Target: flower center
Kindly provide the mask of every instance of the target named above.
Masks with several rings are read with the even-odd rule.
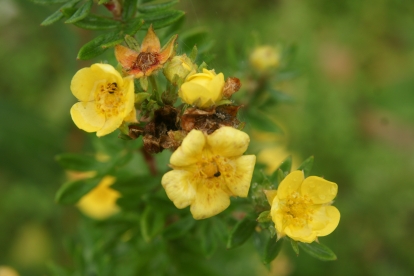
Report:
[[[284,215],[283,219],[285,223],[285,225],[292,224],[296,227],[302,227],[310,221],[312,220],[313,210],[310,208],[313,204],[312,200],[306,195],[302,196],[297,192],[293,192],[295,193],[290,194],[286,199],[281,202],[281,210],[283,211]]]
[[[200,174],[206,178],[219,177],[221,174],[218,167],[217,163],[213,160],[205,162],[200,162],[199,164]]]
[[[99,85],[95,95],[96,105],[98,112],[105,114],[106,118],[117,116],[123,109],[122,102],[123,104],[123,92],[120,88],[116,82],[106,82],[100,85]]]
[[[148,69],[155,65],[159,63],[158,56],[156,53],[146,52],[140,52],[135,62],[132,67],[135,69],[137,68],[145,73]]]

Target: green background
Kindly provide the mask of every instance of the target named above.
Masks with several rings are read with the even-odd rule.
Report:
[[[341,212],[340,224],[334,233],[320,240],[337,254],[339,260],[332,262],[321,262],[302,253],[298,258],[287,245],[274,262],[270,273],[263,267],[250,243],[226,253],[225,257],[206,260],[205,265],[210,266],[216,275],[373,275],[411,275],[414,271],[413,255],[414,195],[414,2],[399,0],[333,1],[329,0],[299,1],[183,1],[177,6],[186,12],[187,20],[184,27],[204,27],[210,32],[205,40],[215,40],[214,46],[206,55],[210,67],[229,75],[244,76],[235,69],[248,67],[248,55],[256,45],[295,44],[298,49],[292,67],[301,73],[299,77],[283,84],[281,89],[295,99],[295,103],[282,103],[269,114],[285,126],[288,137],[288,149],[303,159],[311,155],[316,156],[313,173],[339,184],[339,192],[334,204]],[[93,32],[81,30],[61,22],[45,28],[38,25],[58,6],[39,6],[27,1],[0,0],[0,261],[0,265],[12,266],[22,275],[47,275],[46,264],[52,261],[70,267],[71,261],[64,248],[64,239],[76,235],[78,221],[81,216],[74,207],[63,207],[54,203],[54,194],[66,178],[64,172],[53,159],[55,155],[64,152],[79,152],[89,150],[94,134],[86,134],[76,128],[70,118],[69,110],[75,99],[69,91],[70,80],[78,69],[90,65],[92,61],[76,61],[77,49],[95,36]],[[113,60],[112,51],[93,60]]]

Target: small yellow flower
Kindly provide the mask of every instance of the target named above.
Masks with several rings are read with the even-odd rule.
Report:
[[[186,80],[181,86],[179,93],[179,95],[184,102],[190,104],[196,105],[197,107],[204,108],[209,107],[213,105],[222,99],[223,95],[223,90],[225,82],[224,79],[224,75],[221,73],[217,74],[212,70],[203,69],[203,73],[199,73],[193,74],[188,76]]]
[[[19,276],[18,272],[14,269],[12,267],[6,266],[0,266],[0,276]]]
[[[117,191],[109,187],[116,181],[116,178],[111,176],[105,176],[97,186],[88,193],[81,198],[77,204],[77,207],[86,215],[92,218],[100,220],[105,219],[119,212],[119,208],[116,204],[117,199],[121,197],[121,194]]]
[[[340,214],[337,208],[331,205],[337,193],[337,184],[315,176],[311,176],[304,179],[304,172],[299,170],[291,172],[280,184],[278,190],[271,190],[265,191],[268,200],[271,206],[271,215],[272,219],[275,224],[278,238],[280,238],[286,235],[294,240],[307,243],[313,242],[320,236],[325,236],[334,231],[338,224],[340,219]]]
[[[115,46],[115,57],[122,66],[127,74],[133,75],[136,78],[150,75],[155,71],[163,67],[163,65],[174,53],[174,45],[177,35],[174,35],[165,46],[161,49],[160,41],[153,29],[152,24],[148,30],[147,34],[144,38],[139,52],[133,50],[121,45]]]
[[[122,78],[119,72],[109,64],[94,64],[90,67],[81,69],[74,76],[71,83],[71,90],[73,94],[80,102],[73,105],[70,111],[73,120],[77,127],[88,132],[96,132],[97,136],[102,136],[110,133],[117,129],[125,119],[127,121],[133,121],[135,112],[134,105],[134,84],[132,78]]]
[[[189,74],[192,72],[196,73],[195,72],[195,66],[189,57],[188,58],[186,54],[184,54],[180,56],[174,56],[166,65],[163,70],[163,72],[167,79],[171,82],[173,82],[175,74],[176,75],[177,75],[179,79],[184,79]]]
[[[276,48],[269,46],[261,46],[256,48],[255,48],[251,55],[250,56],[250,62],[254,68],[258,70],[259,71],[264,71],[269,70],[269,69],[278,67],[278,66],[280,62],[280,50]]]
[[[249,189],[256,158],[254,155],[242,155],[246,150],[250,141],[249,136],[245,133],[230,127],[222,127],[210,135],[206,135],[197,130],[192,130],[183,141],[181,146],[172,154],[170,161],[173,170],[165,174],[162,179],[162,184],[166,191],[167,195],[177,208],[181,209],[191,205],[190,211],[195,219],[204,219],[215,215],[226,209],[230,204],[230,196],[247,197]]]

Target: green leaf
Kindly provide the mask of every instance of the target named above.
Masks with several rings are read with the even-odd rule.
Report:
[[[90,12],[93,2],[94,1],[90,0],[86,2],[67,20],[64,22],[69,24],[77,22],[87,17]]]
[[[74,7],[80,0],[72,0],[67,3],[59,8],[58,10],[44,20],[40,25],[43,26],[47,26],[52,24],[58,21],[64,17],[64,15],[62,12],[63,9],[70,8]]]
[[[305,243],[299,242],[299,247],[311,256],[323,261],[329,261],[336,260],[337,258],[333,251],[326,246],[320,243],[315,242],[311,243]]]
[[[81,20],[74,23],[74,25],[80,28],[91,30],[104,30],[116,28],[121,26],[121,22],[112,19],[94,15],[90,14],[90,15]]]
[[[209,32],[207,28],[203,27],[196,27],[198,28],[193,28],[184,32],[181,33],[179,37],[179,43],[183,49],[183,51],[188,52],[192,50],[194,46],[197,46],[197,50],[198,52],[202,52],[201,48],[209,41]]]
[[[145,91],[149,90],[148,89],[148,83],[149,85],[148,78],[145,76],[139,79],[141,88]],[[145,94],[144,95],[145,97]]]
[[[294,102],[294,99],[290,96],[282,92],[272,88],[268,88],[267,91],[268,91],[270,96],[278,103],[290,103]]]
[[[183,236],[191,230],[191,228],[195,225],[195,221],[192,217],[188,216],[190,217],[183,218],[170,225],[166,228],[165,229],[163,234],[164,238],[169,239],[169,240],[176,239]]]
[[[257,222],[256,220],[250,217],[245,217],[244,219],[238,222],[231,232],[229,238],[227,242],[227,249],[234,248],[243,244],[254,232]]]
[[[221,230],[216,228],[219,228],[217,227],[217,223],[214,223],[214,220],[206,220],[208,221],[203,221],[199,227],[200,233],[199,231],[201,249],[204,254],[205,257],[208,258],[212,256],[215,252],[216,251],[218,246],[219,236]]]
[[[151,13],[163,11],[168,9],[179,2],[178,0],[170,0],[166,1],[154,1],[149,3],[143,4],[138,6],[138,11],[142,13]]]
[[[50,5],[54,4],[63,3],[67,2],[69,0],[30,0],[31,2],[42,5]]]
[[[151,206],[147,206],[144,211],[141,217],[140,218],[140,223],[141,233],[143,237],[146,242],[150,242],[154,236],[155,237],[158,233],[160,233],[164,225],[164,217],[161,212],[154,210]]]
[[[97,161],[95,157],[90,155],[78,154],[69,153],[65,153],[56,156],[55,159],[62,167],[68,170],[81,171],[95,171],[99,169],[102,165],[103,164],[98,161]]]
[[[267,222],[271,220],[270,213],[270,211],[262,211],[264,212],[260,213],[257,219],[257,221],[261,223],[263,222]]]
[[[167,26],[177,21],[185,15],[185,12],[181,11],[173,10],[169,11],[167,11],[148,14],[141,15],[136,18],[143,19],[145,22],[142,28],[148,28],[152,24],[153,28],[155,29],[159,29]]]
[[[124,40],[123,39],[119,32],[115,31],[110,33],[104,34],[99,36],[82,46],[78,53],[78,59],[86,60],[97,56],[101,54],[107,49],[106,45],[110,44],[111,43],[120,43]],[[102,47],[104,44],[105,46],[106,47]]]
[[[75,204],[79,199],[90,191],[98,185],[101,180],[100,178],[91,178],[87,179],[84,179],[67,182],[59,189],[54,200],[58,203],[63,204]]]
[[[125,30],[125,33],[132,36],[136,34],[137,31],[141,29],[141,28],[144,24],[144,20],[140,18],[137,18],[130,20]]]
[[[286,177],[291,171],[292,161],[292,157],[291,155],[289,156],[283,161],[279,167],[280,171],[281,169],[283,173]]]
[[[280,251],[282,247],[283,243],[283,239],[276,241],[276,237],[272,237],[274,238],[270,238],[267,243],[264,250],[263,259],[264,264],[268,264],[276,258]]]
[[[122,18],[123,20],[127,20],[134,16],[134,15],[136,12],[137,8],[137,4],[138,0],[124,0],[124,2],[122,8]]]
[[[285,175],[281,169],[276,169],[273,173],[271,177],[270,176],[270,180],[274,186],[275,184],[276,188],[285,177]]]
[[[314,156],[311,156],[304,161],[302,163],[297,169],[298,170],[302,170],[304,173],[305,178],[309,176],[313,165],[314,160]]]
[[[126,35],[124,38],[125,42],[129,48],[137,52],[141,51],[140,50],[140,45],[138,41],[132,36],[130,35]]]
[[[299,249],[298,242],[294,240],[289,238],[291,246],[293,250],[298,257],[299,254]]]
[[[248,117],[246,121],[250,123],[254,129],[261,131],[278,133],[283,134],[283,131],[270,119],[264,113],[259,111],[256,109],[251,109],[251,112],[248,113]]]
[[[193,46],[195,47],[193,47],[191,52],[189,56],[189,57],[193,63],[194,61],[195,63],[196,57],[197,59],[198,50],[196,45]]]

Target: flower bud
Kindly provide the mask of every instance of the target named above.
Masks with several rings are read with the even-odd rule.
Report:
[[[184,54],[180,56],[174,56],[166,65],[163,70],[163,72],[166,78],[172,83],[173,83],[178,80],[174,80],[174,76],[177,75],[179,80],[180,79],[184,79],[189,74],[192,72],[196,73],[195,72],[195,67],[193,63],[190,58],[185,55],[187,54]]]
[[[180,90],[179,95],[184,102],[202,108],[210,107],[222,99],[223,95],[224,81],[224,75],[221,73],[217,74],[212,70],[203,69],[203,73],[199,73],[193,74],[188,76],[186,80],[181,86]]]
[[[278,66],[280,62],[280,53],[279,49],[269,46],[262,46],[255,48],[250,56],[250,62],[253,67],[257,70],[262,72],[270,69],[278,67]]]

